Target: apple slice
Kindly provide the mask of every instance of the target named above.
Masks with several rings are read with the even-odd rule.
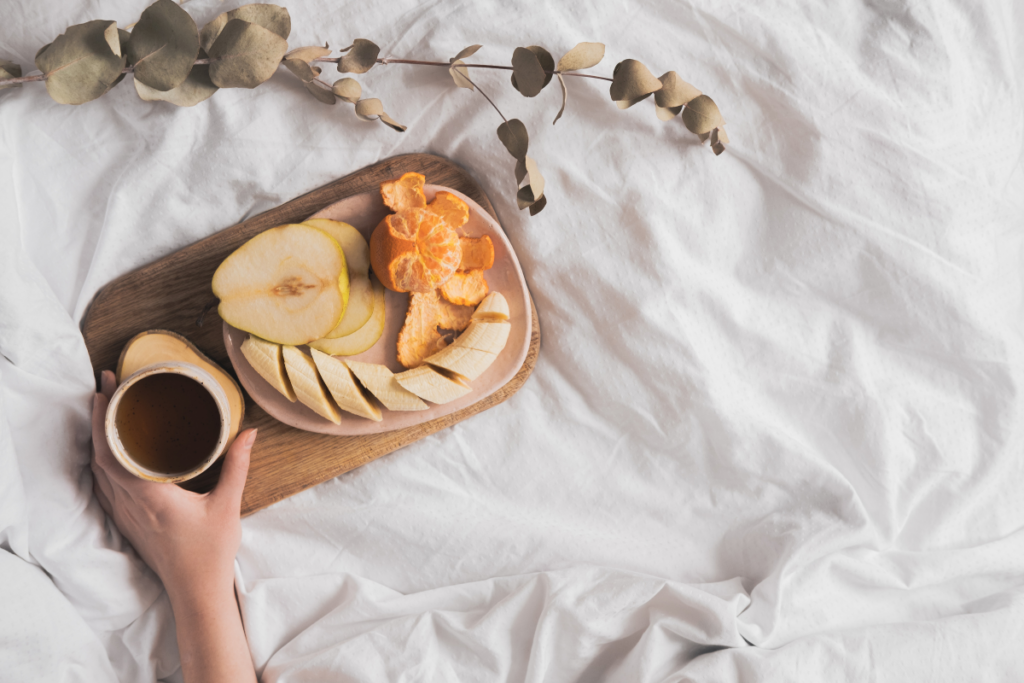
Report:
[[[345,361],[348,367],[359,380],[384,406],[393,411],[411,411],[425,410],[430,407],[414,394],[401,386],[395,378],[394,373],[384,365],[358,362],[354,361]]]
[[[257,373],[273,387],[291,401],[295,402],[297,397],[285,370],[281,345],[266,341],[251,335],[242,344],[240,349],[243,355]]]
[[[350,281],[350,293],[345,313],[337,326],[330,332],[325,335],[325,339],[334,339],[347,336],[355,332],[365,325],[372,315],[374,310],[374,300],[373,291],[370,279],[366,276],[360,274],[352,277]]]
[[[337,408],[328,394],[312,358],[293,346],[284,346],[282,351],[286,370],[299,401],[321,416],[336,424],[340,424],[341,418]]]
[[[314,362],[323,380],[339,408],[355,415],[379,422],[382,418],[382,414],[379,408],[368,400],[364,392],[357,383],[351,371],[343,362],[312,348],[311,353]]]
[[[340,355],[349,356],[359,354],[373,346],[382,335],[385,323],[385,290],[375,278],[372,282],[374,299],[372,315],[368,321],[357,331],[347,336],[334,339],[322,338],[309,342],[309,346],[330,355],[336,356]]]
[[[326,219],[308,219],[302,223],[323,231],[335,239],[339,244],[344,252],[350,277],[357,275],[368,276],[370,264],[369,246],[366,239],[356,228],[347,223]]]
[[[468,394],[472,389],[459,375],[427,365],[422,365],[395,375],[395,379],[401,386],[422,398],[437,404],[444,404]]]
[[[300,345],[322,337],[336,327],[344,313],[347,298],[348,280],[344,253],[338,242],[322,231],[305,225],[289,224],[267,230],[251,239],[226,258],[217,269],[212,280],[213,293],[220,299],[218,314],[229,324],[272,342],[288,345]]]

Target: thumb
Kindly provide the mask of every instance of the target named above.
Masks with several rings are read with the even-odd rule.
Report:
[[[225,455],[218,484],[213,492],[213,496],[239,509],[249,466],[251,449],[256,437],[256,428],[239,433]]]

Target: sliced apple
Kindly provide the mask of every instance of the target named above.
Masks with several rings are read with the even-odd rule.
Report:
[[[378,280],[372,280],[374,304],[371,317],[359,330],[349,335],[335,339],[322,338],[309,342],[309,346],[330,355],[336,356],[340,355],[349,356],[361,353],[373,346],[382,335],[385,324],[385,290]]]
[[[411,411],[425,410],[430,407],[413,393],[402,387],[395,378],[394,373],[384,365],[358,362],[354,361],[344,361],[348,367],[359,380],[384,406],[393,411]]]
[[[308,219],[302,223],[320,230],[329,235],[339,243],[345,255],[350,278],[356,275],[368,276],[370,264],[369,246],[366,239],[356,228],[347,223],[326,219]]]
[[[379,408],[368,399],[363,390],[357,383],[351,371],[343,362],[312,348],[311,355],[321,377],[339,408],[352,414],[379,422],[382,418],[382,414]]]
[[[340,424],[341,417],[326,389],[312,358],[293,346],[284,346],[282,351],[287,374],[299,401],[321,416],[336,424]]]
[[[373,291],[370,279],[362,274],[353,276],[350,280],[349,297],[345,313],[337,326],[330,332],[325,335],[325,339],[334,339],[350,335],[365,325],[372,315],[374,310],[374,300]]]
[[[267,230],[248,241],[225,259],[214,274],[212,282],[213,293],[220,299],[218,314],[229,324],[272,342],[288,345],[300,345],[322,337],[336,327],[344,313],[347,299],[348,281],[344,252],[337,241],[322,231],[305,225],[289,224]]]
[[[395,379],[401,386],[422,398],[437,404],[444,404],[468,394],[473,389],[459,376],[442,369],[435,368],[428,365],[422,365],[395,375]]]
[[[297,397],[285,370],[281,345],[250,335],[242,344],[240,349],[243,355],[257,373],[273,387],[291,401],[295,402]]]

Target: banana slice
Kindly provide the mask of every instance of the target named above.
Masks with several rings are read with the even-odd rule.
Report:
[[[468,394],[472,389],[459,375],[443,370],[439,370],[428,365],[422,365],[416,368],[395,375],[395,379],[401,386],[422,398],[437,404],[444,404]]]
[[[286,371],[297,396],[298,400],[318,414],[336,424],[340,424],[341,417],[331,398],[327,394],[326,389],[320,377],[315,364],[312,359],[294,346],[284,346],[282,350]]]
[[[426,364],[454,373],[468,380],[474,380],[486,371],[497,357],[496,355],[485,351],[458,346],[456,343],[425,359]]]
[[[344,361],[348,367],[359,380],[384,406],[393,411],[411,411],[425,410],[430,407],[414,394],[400,385],[391,371],[383,365],[358,362],[354,361]]]
[[[477,320],[489,322],[501,322],[508,321],[510,316],[508,304],[503,295],[496,291],[492,291],[485,297],[477,307],[472,317],[473,320]]]
[[[260,376],[268,382],[271,386],[293,402],[297,400],[296,394],[285,371],[281,345],[267,341],[255,336],[251,335],[242,344],[240,349],[243,355]]]
[[[466,348],[471,348],[497,355],[505,346],[511,327],[508,322],[486,322],[477,320],[471,322],[464,332],[451,345]]]
[[[368,400],[366,396],[356,382],[350,369],[341,362],[315,349],[311,349],[312,358],[323,380],[339,408],[355,415],[380,422],[382,418],[382,414],[379,408]]]

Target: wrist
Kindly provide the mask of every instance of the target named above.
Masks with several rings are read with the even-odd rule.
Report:
[[[180,575],[171,575],[162,579],[173,609],[177,612],[179,607],[191,610],[206,604],[219,603],[226,599],[234,600],[234,580],[233,565],[226,570],[213,571],[209,569],[202,571],[185,572]]]

